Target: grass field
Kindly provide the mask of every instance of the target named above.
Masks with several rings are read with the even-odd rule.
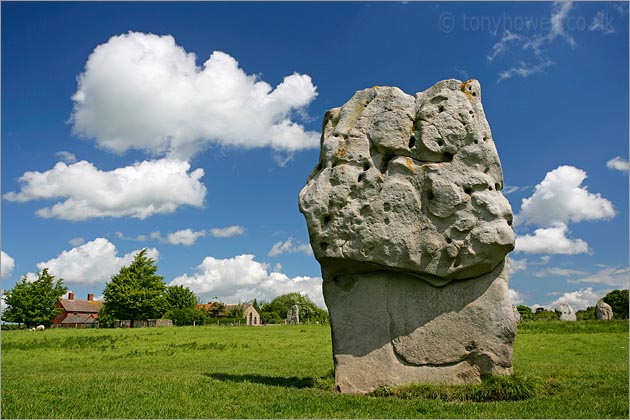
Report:
[[[628,418],[628,321],[560,323],[556,322],[521,323],[514,350],[514,367],[516,376],[536,385],[536,393],[526,400],[474,402],[445,400],[443,391],[417,394],[389,392],[384,396],[351,396],[334,393],[331,389],[332,362],[329,326],[231,327],[192,327],[151,329],[49,330],[42,332],[2,331],[2,418],[417,418]]]

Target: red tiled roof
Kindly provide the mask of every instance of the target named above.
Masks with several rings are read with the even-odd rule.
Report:
[[[103,301],[76,300],[60,299],[60,303],[63,309],[68,312],[73,313],[71,312],[92,313],[96,313],[100,310],[103,305]]]
[[[89,315],[70,315],[64,319],[61,323],[62,324],[90,324],[94,323],[96,319],[93,315],[87,314]]]

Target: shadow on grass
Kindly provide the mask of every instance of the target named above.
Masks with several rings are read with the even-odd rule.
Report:
[[[237,374],[215,373],[204,373],[204,376],[217,380],[225,382],[244,383],[254,383],[272,386],[301,389],[305,388],[332,389],[332,378],[330,374],[320,377],[307,377],[303,378],[297,377],[280,377],[252,374]]]

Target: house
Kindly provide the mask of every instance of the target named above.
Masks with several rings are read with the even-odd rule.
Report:
[[[75,299],[74,293],[70,292],[67,299],[60,299],[57,306],[63,310],[58,316],[53,319],[52,327],[78,328],[93,327],[98,325],[98,313],[103,305],[103,301],[95,301],[92,294],[87,294],[87,300]]]
[[[243,304],[227,304],[223,305],[223,309],[215,315],[221,317],[226,317],[231,311],[240,306],[243,310],[243,317],[246,321],[246,325],[251,326],[255,326],[262,325],[260,316],[259,314],[252,304],[245,303]],[[206,304],[201,304],[197,305],[198,308],[205,311],[207,314],[211,309],[216,308],[219,303],[215,302],[210,302]]]

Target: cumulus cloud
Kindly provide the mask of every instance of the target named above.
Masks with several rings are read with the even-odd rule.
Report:
[[[165,240],[168,244],[177,245],[192,246],[196,241],[200,237],[206,236],[207,232],[205,230],[199,231],[194,231],[191,229],[184,229],[168,234]]]
[[[517,259],[510,257],[509,260],[509,268],[510,274],[516,274],[517,272],[524,271],[528,268],[528,263],[527,259]]]
[[[581,185],[587,177],[586,172],[573,166],[561,166],[548,172],[542,182],[535,186],[534,191],[531,197],[523,199],[520,214],[515,218],[518,223],[536,224],[540,226],[552,226],[562,223],[609,219],[615,216],[615,211],[611,202],[599,194],[590,193],[586,186]]]
[[[523,304],[524,300],[524,299],[521,293],[515,290],[511,289],[509,289],[509,294],[511,303],[514,305],[518,305]]]
[[[55,258],[37,264],[38,271],[48,267],[50,273],[58,278],[63,278],[66,284],[73,284],[92,285],[100,283],[105,283],[124,266],[128,266],[140,250],[133,251],[119,258],[115,245],[103,238],[97,238],[73,249],[63,252]],[[157,260],[159,256],[158,250],[154,248],[148,248],[146,255],[151,258]]]
[[[213,228],[209,230],[211,235],[216,238],[226,238],[241,235],[245,233],[245,228],[237,225],[232,225],[234,226],[230,226],[222,228]]]
[[[576,273],[584,276],[567,281],[570,283],[585,283],[602,284],[622,289],[630,287],[630,268],[626,267],[622,268],[616,267],[610,267],[604,266],[598,272],[586,275],[587,273],[582,272]]]
[[[268,257],[276,257],[282,254],[289,253],[303,253],[307,255],[312,255],[313,253],[312,249],[310,244],[306,244],[296,240],[293,238],[289,238],[283,242],[282,241],[276,242],[268,253]]]
[[[133,32],[111,38],[92,52],[78,81],[78,88],[72,98],[74,102],[72,121],[74,133],[85,138],[93,138],[100,147],[119,153],[133,148],[156,154],[188,159],[210,144],[241,147],[271,147],[277,150],[291,151],[319,147],[319,134],[308,131],[291,119],[313,101],[317,94],[309,75],[295,73],[286,77],[274,88],[254,75],[247,75],[235,59],[224,52],[214,51],[201,67],[197,67],[195,54],[186,52],[170,35],[162,36]]]
[[[3,251],[0,251],[0,279],[5,279],[11,276],[13,270],[15,266],[15,260]]]
[[[616,156],[608,161],[607,163],[607,167],[611,169],[617,170],[622,172],[626,172],[626,173],[630,171],[630,162],[627,162],[629,161],[618,156]]]
[[[53,169],[43,172],[26,172],[19,180],[22,190],[5,194],[4,198],[10,201],[23,202],[42,199],[53,200],[62,200],[52,206],[39,209],[36,214],[41,217],[76,221],[102,217],[121,217],[128,216],[140,219],[144,219],[152,215],[173,213],[179,206],[186,205],[202,207],[207,189],[200,181],[204,174],[203,169],[197,169],[189,173],[190,164],[186,162],[166,159],[147,161],[109,171],[100,171],[91,162],[81,161],[70,165],[60,162],[55,165]]]
[[[62,161],[69,164],[74,163],[77,161],[76,157],[73,153],[65,151],[60,151],[55,154],[61,161]]]
[[[263,300],[270,300],[279,295],[292,292],[299,292],[305,294],[321,307],[325,307],[324,304],[320,277],[312,277],[300,276],[291,278],[284,274],[276,271],[270,272],[270,264],[254,261],[254,255],[244,254],[232,258],[218,259],[207,256],[192,275],[184,274],[172,280],[169,285],[183,285],[188,287],[196,293],[202,301],[210,301],[216,297],[220,300],[229,303],[254,299]]]
[[[571,239],[566,236],[568,232],[568,228],[566,224],[561,223],[556,226],[549,228],[540,228],[535,230],[533,235],[520,235],[516,236],[515,252],[520,252],[538,254],[560,254],[571,255],[589,252],[589,248],[587,243],[580,239]]]
[[[595,291],[590,287],[587,288],[565,293],[547,306],[553,309],[563,302],[568,303],[574,311],[583,310],[590,306],[595,306],[598,300],[607,294],[611,289]]]

